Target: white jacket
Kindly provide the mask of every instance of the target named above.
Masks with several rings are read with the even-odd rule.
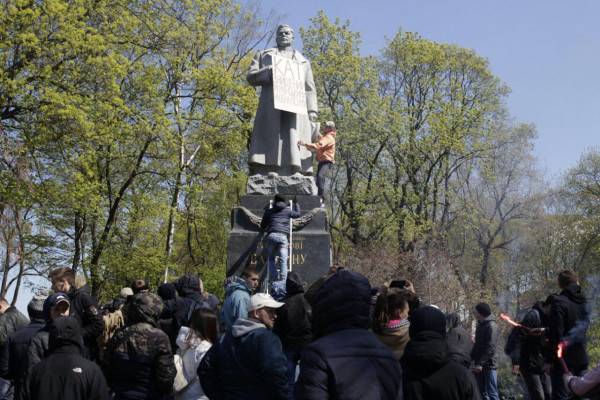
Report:
[[[198,337],[192,329],[184,326],[180,330],[177,337],[176,342],[178,349],[175,355],[175,364],[177,369],[177,373],[174,384],[175,396],[175,400],[208,400],[200,384],[197,374],[197,369],[202,359],[211,346],[211,343]]]

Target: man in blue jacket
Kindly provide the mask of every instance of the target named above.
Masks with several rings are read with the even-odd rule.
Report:
[[[248,267],[242,272],[241,276],[231,276],[226,279],[225,284],[225,298],[221,312],[221,320],[226,332],[230,331],[235,321],[239,318],[247,318],[250,305],[250,297],[256,290],[259,284],[259,276],[254,268]]]
[[[201,361],[198,370],[198,375],[205,393],[210,399],[225,400],[241,399],[248,400],[284,400],[289,399],[289,386],[287,375],[286,359],[279,338],[271,331],[273,327],[277,316],[275,311],[284,304],[274,300],[269,294],[259,293],[252,296],[248,318],[240,318],[235,321],[231,330],[224,335],[220,342],[212,346]]]
[[[273,204],[271,208],[266,208],[261,223],[261,231],[266,232],[267,235],[264,241],[265,252],[268,261],[269,281],[276,283],[273,286],[275,294],[274,297],[281,299],[285,296],[285,282],[287,278],[288,249],[289,243],[290,220],[301,216],[298,203],[295,203],[293,210],[286,202],[284,198],[279,195],[274,195]],[[275,257],[279,257],[276,265],[275,261]]]

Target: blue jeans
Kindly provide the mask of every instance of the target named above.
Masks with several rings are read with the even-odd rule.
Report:
[[[497,373],[496,369],[492,369],[484,367],[482,371],[476,374],[479,388],[481,393],[484,400],[499,400],[499,397],[497,381]]]
[[[293,399],[294,386],[296,379],[296,371],[299,360],[300,360],[301,350],[300,348],[293,347],[284,349],[284,351],[287,361],[288,376],[288,380],[290,388],[290,394],[289,398]]]
[[[287,234],[273,232],[268,234],[265,247],[267,256],[267,260],[269,275],[269,282],[281,281],[285,281],[287,278],[288,242]],[[275,261],[276,257],[278,257],[277,264]]]

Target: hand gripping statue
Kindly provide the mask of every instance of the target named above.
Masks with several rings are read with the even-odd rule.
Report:
[[[249,150],[249,163],[250,175],[258,174],[263,175],[291,175],[298,173],[308,175],[312,174],[312,156],[310,151],[297,145],[299,141],[311,143],[315,129],[317,117],[317,105],[316,90],[309,61],[299,52],[292,48],[294,33],[293,29],[288,25],[280,25],[277,29],[276,37],[277,47],[267,49],[257,53],[253,60],[247,75],[248,82],[252,85],[261,87],[259,104],[255,119]],[[273,60],[282,57],[293,61],[304,81],[304,90],[306,98],[306,113],[295,113],[276,109],[274,105],[273,72]]]

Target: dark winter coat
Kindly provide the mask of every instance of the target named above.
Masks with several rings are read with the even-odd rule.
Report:
[[[292,272],[287,276],[286,287],[286,297],[284,301],[285,305],[278,309],[278,316],[275,324],[274,331],[280,338],[284,348],[301,348],[310,343],[312,339],[311,318],[311,308],[308,302],[304,297],[304,290],[302,281],[297,273]]]
[[[486,368],[493,369],[497,368],[497,363],[496,350],[498,338],[498,329],[493,315],[490,315],[483,320],[477,323],[475,335],[475,342],[471,354],[471,359],[475,365],[479,365]]]
[[[300,363],[300,374],[295,387],[294,399],[343,399],[380,400],[401,398],[401,372],[399,363],[390,349],[381,343],[369,330],[370,285],[366,278],[354,272],[342,270],[328,278],[315,294],[313,306],[313,331],[318,339],[304,348]]]
[[[172,319],[173,331],[176,335],[182,326],[190,326],[191,316],[194,310],[199,308],[210,309],[217,314],[217,309],[208,301],[203,296],[200,290],[200,281],[198,277],[193,275],[184,275],[176,281],[175,285],[179,297],[176,301]]]
[[[79,322],[82,329],[82,334],[85,347],[84,351],[84,355],[95,358],[98,348],[98,339],[102,336],[104,329],[104,324],[102,316],[98,309],[98,304],[96,299],[91,296],[91,290],[87,284],[78,289],[72,288],[68,294],[70,302],[70,307],[69,316],[73,317]]]
[[[0,316],[0,346],[7,342],[9,335],[18,330],[28,325],[30,320],[16,308],[11,306]]]
[[[422,331],[412,337],[406,348],[401,362],[404,373],[404,395],[406,400],[477,400],[481,399],[475,380],[471,372],[461,365],[450,360],[446,341],[444,337],[437,332],[429,331]]]
[[[26,380],[28,373],[28,351],[30,343],[35,334],[45,326],[45,322],[40,320],[32,320],[30,324],[18,330],[9,336],[8,340],[2,347],[0,357],[0,377],[12,381],[14,388],[14,400],[20,400],[24,399],[24,392]]]
[[[51,329],[51,354],[37,365],[33,367],[29,376],[26,389],[25,398],[32,400],[109,400],[109,390],[101,370],[97,365],[81,356],[82,342],[79,325],[77,321],[69,317],[60,317],[55,320]]]
[[[176,372],[173,356],[168,336],[157,327],[157,320],[162,310],[162,300],[154,294],[141,292],[135,295],[128,308],[127,326],[116,333],[108,343],[107,348],[102,361],[107,379],[116,396],[115,400],[157,400],[171,393]]]
[[[272,208],[266,208],[261,222],[261,230],[268,233],[267,234],[276,232],[288,235],[289,234],[290,218],[297,218],[301,215],[298,203],[295,203],[293,211],[286,202],[276,202]]]
[[[34,335],[32,338],[27,351],[27,356],[28,358],[27,363],[29,371],[36,365],[40,362],[48,355],[49,347],[49,337],[50,321],[36,333]]]
[[[526,331],[519,329],[520,333],[519,338],[519,361],[520,369],[529,373],[539,374],[543,372],[544,362],[543,352],[545,344],[545,338],[541,336],[528,335]],[[543,315],[540,310],[533,308],[527,312],[523,318],[521,324],[526,327],[531,328],[540,328],[544,326],[544,320]]]
[[[457,326],[448,330],[446,338],[448,350],[449,359],[462,365],[466,368],[469,368],[471,363],[471,356],[470,356],[473,346],[469,333],[461,326]]]
[[[231,331],[226,333],[218,344],[213,345],[203,358],[198,369],[198,375],[205,394],[212,400],[264,400],[287,399],[290,392],[288,384],[286,361],[279,338],[261,323],[255,320],[239,318],[233,325]]]
[[[573,284],[566,288],[557,296],[555,296],[551,306],[549,322],[549,345],[554,362],[556,359],[556,351],[558,344],[561,340],[565,340],[569,343],[564,352],[564,359],[568,367],[573,371],[578,371],[587,369],[589,362],[586,346],[586,334],[589,323],[589,306],[585,297],[579,285]]]

